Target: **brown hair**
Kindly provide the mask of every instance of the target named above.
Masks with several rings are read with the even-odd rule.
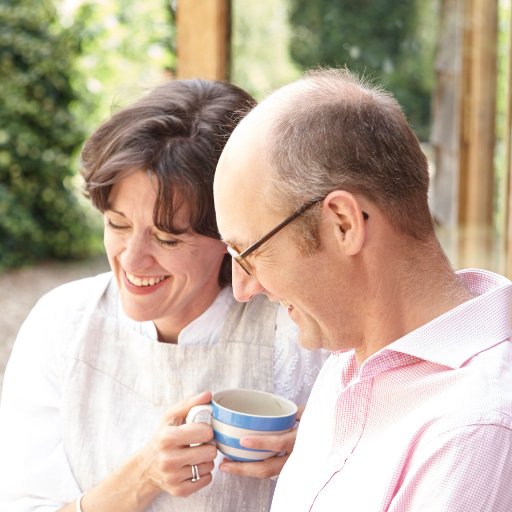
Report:
[[[158,178],[158,189],[153,220],[158,229],[171,233],[180,233],[173,223],[175,213],[184,202],[190,213],[190,226],[196,233],[219,239],[213,200],[213,180],[218,158],[229,136],[239,121],[255,104],[255,100],[246,92],[234,85],[222,82],[195,79],[170,81],[158,86],[132,105],[119,111],[97,129],[84,145],[81,155],[81,172],[85,182],[85,194],[102,213],[108,208],[108,198],[113,185],[135,171],[144,170]],[[231,277],[231,258],[225,257],[219,278],[221,286],[229,284]]]
[[[424,240],[434,231],[428,204],[428,191],[429,177],[427,160],[397,101],[389,93],[358,78],[346,70],[327,69],[309,72],[291,91],[283,89],[283,96],[287,97],[268,135],[269,147],[269,161],[275,171],[279,186],[271,187],[276,193],[274,204],[282,204],[283,199],[293,210],[309,199],[325,197],[331,190],[342,189],[363,195],[374,201],[396,228],[418,240]],[[305,217],[308,230],[315,231],[313,208]]]

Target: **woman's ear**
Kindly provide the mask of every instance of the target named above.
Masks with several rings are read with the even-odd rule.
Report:
[[[324,201],[323,207],[326,214],[326,218],[338,244],[343,252],[348,255],[355,255],[361,250],[366,236],[366,216],[358,199],[352,194],[346,191],[338,190],[330,193]]]

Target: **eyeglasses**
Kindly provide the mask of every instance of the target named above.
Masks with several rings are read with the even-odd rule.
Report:
[[[312,200],[306,203],[253,244],[243,251],[241,253],[233,247],[227,244],[227,251],[243,269],[248,275],[252,275],[253,271],[252,267],[246,260],[246,258],[286,226],[318,202],[323,201],[324,197]],[[369,218],[368,214],[363,211],[362,213],[365,220]]]

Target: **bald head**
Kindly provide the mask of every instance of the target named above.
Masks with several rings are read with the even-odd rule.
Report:
[[[416,137],[409,126],[398,103],[390,94],[359,79],[345,70],[323,70],[307,74],[303,78],[276,91],[253,109],[234,131],[222,155],[215,180],[215,196],[230,189],[230,194],[236,194],[244,182],[251,185],[255,199],[266,200],[270,208],[281,209],[282,213],[289,212],[303,203],[316,197],[322,197],[334,190],[342,190],[363,195],[375,204],[397,230],[416,239],[425,239],[432,235],[433,227],[428,206],[428,187],[429,179],[427,162]],[[252,164],[241,166],[235,160],[241,161],[252,158]]]
[[[263,195],[261,175],[266,171],[259,163],[264,159],[267,144],[266,135],[271,118],[270,113],[267,109],[263,108],[251,112],[242,120],[230,137],[222,153],[218,163],[214,181],[214,193],[216,200],[219,195],[230,197],[234,195],[239,191],[242,184],[251,189],[255,200]]]
[[[233,197],[238,196],[244,191],[248,190],[247,198],[249,206],[252,201],[265,202],[268,208],[277,212],[282,208],[282,200],[275,202],[273,189],[278,186],[279,176],[275,174],[270,157],[275,128],[280,119],[286,119],[289,111],[293,110],[295,98],[303,92],[306,85],[305,80],[300,80],[282,87],[266,98],[245,116],[231,135],[220,157],[215,176],[214,185],[214,194],[218,212],[220,202],[228,203]],[[221,201],[221,196],[226,201]],[[276,205],[281,204],[281,208]]]
[[[260,190],[260,185],[264,185],[261,179],[261,174],[271,170],[264,166],[250,165],[251,171],[245,173],[243,163],[253,157],[259,162],[268,161],[268,152],[270,144],[269,136],[276,121],[282,114],[293,96],[294,91],[300,88],[300,81],[284,87],[265,99],[241,121],[230,137],[220,157],[215,177],[214,187],[216,194],[223,193],[225,187],[236,189],[241,182],[251,185],[255,192]]]

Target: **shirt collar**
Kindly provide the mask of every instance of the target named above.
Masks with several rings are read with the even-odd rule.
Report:
[[[177,344],[182,345],[208,344],[213,345],[218,341],[227,313],[234,301],[232,289],[229,285],[221,290],[211,305],[200,315],[182,329],[178,336]],[[156,327],[152,321],[138,322],[127,317],[120,306],[123,314],[127,320],[143,333],[153,339],[157,339],[157,332]]]
[[[476,296],[471,299],[397,340],[379,352],[390,351],[409,355],[419,359],[426,360],[453,368],[458,368],[475,355],[501,342],[510,338],[512,327],[511,319],[512,303],[512,283],[504,277],[486,270],[467,269],[456,272],[467,289]]]
[[[231,287],[225,287],[220,292],[212,304],[200,315],[182,329],[178,336],[178,344],[182,345],[203,344],[215,344],[218,339],[228,311],[234,300]]]

